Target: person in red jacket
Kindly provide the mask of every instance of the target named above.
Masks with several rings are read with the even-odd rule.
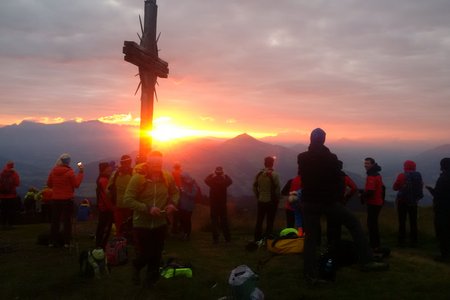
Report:
[[[61,221],[63,224],[63,238],[64,247],[68,249],[72,238],[72,217],[74,209],[73,199],[74,197],[74,190],[79,187],[83,179],[83,173],[84,169],[82,164],[78,164],[79,169],[77,175],[70,166],[71,158],[69,154],[65,153],[58,158],[55,166],[51,171],[48,177],[47,186],[52,189],[52,197],[50,203],[51,218],[50,235],[50,240],[49,247],[54,247],[58,242],[59,230]]]
[[[107,194],[107,190],[109,179],[112,173],[112,169],[111,165],[107,162],[100,162],[99,165],[99,175],[97,179],[97,186],[96,193],[97,197],[98,217],[98,223],[96,233],[96,248],[101,248],[105,249],[106,245],[108,241],[114,219],[114,205],[110,199]]]
[[[3,228],[7,229],[12,228],[14,222],[14,218],[16,206],[17,197],[18,197],[16,189],[20,184],[20,178],[18,174],[14,169],[14,162],[8,161],[0,175],[0,203],[1,219]]]

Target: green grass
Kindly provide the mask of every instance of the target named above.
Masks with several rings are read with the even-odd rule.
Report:
[[[433,262],[432,258],[437,252],[437,245],[434,237],[432,223],[432,212],[430,208],[421,208],[419,220],[420,236],[420,246],[416,248],[395,248],[397,219],[394,209],[384,208],[380,217],[382,241],[384,245],[391,247],[390,270],[386,272],[372,273],[364,273],[359,271],[356,266],[343,268],[338,272],[336,282],[325,286],[307,288],[302,279],[303,260],[301,255],[275,256],[262,266],[257,263],[270,255],[265,249],[260,249],[255,252],[245,252],[244,247],[253,236],[254,217],[248,212],[232,212],[232,243],[227,245],[223,243],[213,247],[210,231],[208,232],[209,215],[206,207],[199,207],[192,217],[195,223],[191,241],[184,242],[174,237],[168,238],[163,258],[174,256],[193,265],[193,279],[179,278],[161,280],[153,290],[134,286],[131,282],[131,268],[130,264],[113,268],[110,277],[99,280],[81,278],[78,273],[78,252],[74,249],[57,249],[36,245],[36,236],[49,229],[47,224],[19,225],[13,230],[0,232],[0,243],[11,245],[13,251],[9,253],[0,253],[0,299],[215,299],[231,295],[227,281],[231,270],[238,265],[246,264],[260,275],[258,286],[268,299],[450,299],[450,265]],[[86,249],[92,246],[93,242],[89,236],[95,229],[95,222],[77,223],[76,240],[80,249]],[[284,215],[281,210],[278,215],[277,227],[282,228],[284,224]],[[359,218],[365,225],[365,214],[360,214]],[[134,255],[130,246],[130,257]]]

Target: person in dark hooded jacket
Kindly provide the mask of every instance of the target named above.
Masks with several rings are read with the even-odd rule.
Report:
[[[398,241],[400,246],[404,246],[406,237],[406,218],[409,217],[410,231],[410,240],[411,246],[415,246],[417,244],[418,234],[417,222],[418,202],[423,196],[423,182],[421,174],[416,171],[416,162],[407,159],[404,163],[404,172],[399,174],[398,175],[393,185],[393,190],[398,191],[396,199],[396,203],[399,223],[399,230]]]
[[[436,257],[436,261],[449,262],[450,260],[450,158],[443,158],[440,162],[441,173],[434,188],[428,186],[426,187],[433,196],[434,221],[436,236],[439,242],[440,256]]]
[[[316,128],[311,133],[310,139],[311,143],[307,151],[299,154],[297,158],[298,168],[298,173],[302,179],[302,197],[304,221],[305,239],[303,260],[304,258],[304,274],[306,282],[313,285],[322,281],[319,277],[318,266],[316,255],[316,248],[321,237],[320,232],[320,224],[321,216],[324,215],[330,220],[336,224],[342,224],[348,229],[356,245],[360,264],[362,271],[373,271],[386,270],[389,266],[385,263],[373,261],[372,251],[369,246],[361,225],[357,217],[344,207],[341,202],[344,191],[344,176],[342,175],[341,166],[336,155],[334,154],[324,145],[326,134],[321,128]]]

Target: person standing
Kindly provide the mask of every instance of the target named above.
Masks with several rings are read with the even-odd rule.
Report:
[[[181,225],[180,216],[180,212],[181,211],[177,210],[172,215],[169,220],[170,226],[170,232],[172,235],[176,235],[179,233]],[[182,172],[181,164],[179,162],[175,162],[173,166],[172,173],[172,175],[175,181],[175,183],[178,189],[181,190],[182,182],[181,176]]]
[[[213,173],[207,176],[204,181],[210,189],[209,195],[210,205],[210,214],[212,227],[212,231],[213,243],[217,244],[219,240],[219,228],[220,228],[224,237],[226,242],[231,242],[231,236],[229,226],[227,210],[227,190],[229,186],[233,183],[231,179],[228,175],[224,174],[223,168],[220,166],[218,166]]]
[[[328,219],[345,226],[349,231],[357,247],[357,249],[362,271],[368,271],[383,270],[387,269],[388,265],[384,263],[374,262],[371,251],[359,221],[355,216],[340,203],[343,194],[344,186],[344,180],[337,157],[324,145],[326,136],[325,131],[320,128],[316,128],[311,132],[310,139],[310,145],[307,151],[299,154],[297,158],[298,172],[302,180],[302,197],[305,235],[304,256],[304,276],[307,283],[313,285],[321,282],[319,278],[316,251],[320,237],[320,220],[322,215],[325,215]]]
[[[418,210],[418,201],[423,198],[423,182],[421,174],[416,171],[416,162],[407,159],[403,164],[404,172],[399,174],[398,175],[393,185],[393,190],[398,192],[396,197],[396,201],[399,225],[398,242],[400,246],[404,246],[406,237],[406,220],[408,215],[410,228],[410,243],[412,247],[417,246],[418,234],[417,220]]]
[[[367,204],[367,225],[369,236],[370,245],[375,253],[383,253],[383,249],[381,249],[380,244],[379,221],[379,215],[384,204],[384,198],[385,188],[380,174],[381,168],[372,157],[367,157],[364,161],[364,167],[367,174],[365,186],[364,190],[361,196],[362,202]]]
[[[436,261],[445,262],[450,262],[450,158],[446,157],[440,161],[440,165],[441,173],[434,188],[427,186],[425,187],[429,190],[433,197],[433,204],[434,218],[435,232],[439,243],[440,255],[435,258]]]
[[[20,183],[20,176],[14,168],[14,161],[8,161],[0,174],[0,209],[1,213],[0,215],[2,223],[3,229],[9,229],[13,228],[14,223],[14,219],[16,211],[16,205],[18,196],[16,190]]]
[[[142,269],[147,267],[147,274],[146,283],[150,288],[156,283],[160,276],[159,269],[167,233],[167,215],[171,215],[177,208],[179,197],[179,192],[172,176],[169,172],[162,170],[163,162],[162,152],[154,151],[149,154],[149,161],[137,165],[131,178],[124,195],[124,205],[133,210],[133,230],[134,236],[133,241],[135,248],[136,257],[133,262],[133,274],[132,279],[135,284],[140,284],[140,274]]]
[[[110,176],[111,176],[112,170],[110,163],[106,162],[100,162],[99,165],[99,175],[96,181],[97,188],[96,189],[96,193],[98,212],[98,222],[96,232],[96,248],[102,248],[104,251],[108,241],[114,219],[114,211],[115,207],[110,198],[107,194],[107,188]]]
[[[187,173],[183,172],[181,175],[181,183],[180,194],[179,209],[178,213],[179,215],[182,234],[183,234],[182,239],[185,240],[189,240],[191,234],[192,228],[192,224],[191,220],[193,211],[195,207],[195,199],[198,192],[198,187],[194,179]]]
[[[273,234],[273,228],[276,212],[278,208],[279,200],[281,195],[280,178],[277,172],[273,169],[275,158],[270,156],[264,158],[264,167],[255,177],[253,185],[253,192],[257,200],[257,217],[254,235],[255,241],[258,241],[272,234]],[[266,230],[263,236],[263,223],[265,218],[266,220]]]
[[[122,155],[120,159],[120,164],[118,168],[111,176],[108,183],[107,193],[110,198],[112,203],[115,204],[114,217],[114,221],[116,229],[116,237],[125,237],[128,239],[130,239],[132,228],[132,217],[133,213],[131,209],[125,207],[123,199],[124,197],[125,191],[130,180],[133,172],[132,163],[132,158],[128,155]]]
[[[58,158],[55,166],[51,171],[48,177],[47,185],[52,191],[52,197],[50,203],[50,216],[51,220],[50,233],[50,240],[49,247],[54,247],[58,242],[59,238],[60,223],[63,222],[63,239],[64,247],[68,248],[72,239],[72,218],[74,207],[73,199],[74,197],[74,190],[80,186],[84,176],[84,168],[82,164],[78,164],[78,173],[76,174],[70,166],[71,158],[69,154],[65,153]]]

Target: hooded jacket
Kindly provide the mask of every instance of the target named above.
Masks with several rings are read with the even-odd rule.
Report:
[[[83,172],[79,172],[76,174],[70,166],[63,164],[54,167],[49,174],[47,182],[47,186],[52,189],[52,200],[68,200],[74,198],[74,190],[79,187],[84,177]]]
[[[13,187],[11,191],[9,193],[5,194],[0,194],[0,198],[3,199],[13,199],[17,198],[17,193],[16,189],[20,184],[20,178],[18,174],[11,165],[7,164],[0,174],[4,174],[7,176],[12,176]]]
[[[132,167],[128,168],[119,167],[119,169],[114,172],[111,176],[109,180],[107,190],[107,194],[111,197],[113,192],[115,194],[116,200],[115,198],[116,204],[115,202],[116,207],[121,208],[126,208],[123,202],[125,192],[128,184],[132,176],[133,171]]]
[[[133,210],[133,227],[140,228],[152,229],[166,225],[167,221],[166,214],[163,213],[159,216],[154,216],[150,215],[149,210],[152,207],[157,207],[163,211],[168,204],[173,204],[177,206],[179,199],[179,192],[172,176],[169,172],[161,171],[160,179],[156,181],[152,181],[147,178],[147,163],[143,163],[136,166],[133,173],[126,190],[123,201],[124,206]]]

